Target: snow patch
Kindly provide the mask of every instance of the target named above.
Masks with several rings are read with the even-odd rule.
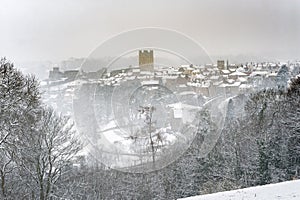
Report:
[[[300,180],[296,180],[292,181],[288,181],[280,183],[274,184],[270,184],[262,186],[259,186],[247,188],[236,190],[222,192],[211,194],[192,197],[184,198],[181,200],[243,200],[296,200],[300,199]]]

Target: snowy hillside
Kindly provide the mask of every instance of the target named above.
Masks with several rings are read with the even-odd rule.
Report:
[[[236,190],[217,193],[211,194],[192,197],[181,199],[184,200],[243,200],[280,200],[296,200],[300,199],[300,180],[297,180],[293,181],[289,181],[275,184],[271,184],[262,186],[259,186],[248,188]]]

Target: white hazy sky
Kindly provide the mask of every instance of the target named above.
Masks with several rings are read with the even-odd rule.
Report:
[[[140,27],[162,27],[179,31],[188,35],[204,46],[210,55],[226,55],[249,54],[282,59],[300,59],[300,0],[294,0],[161,0],[50,0],[0,0],[0,57],[5,56],[11,60],[17,62],[46,60],[57,61],[73,57],[85,57],[102,42],[106,39],[120,32]]]

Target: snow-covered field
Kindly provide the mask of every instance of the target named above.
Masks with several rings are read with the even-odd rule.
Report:
[[[217,193],[211,194],[192,197],[181,199],[184,200],[299,200],[300,198],[300,180],[296,180],[294,181],[290,181],[274,184],[265,185],[236,190]]]

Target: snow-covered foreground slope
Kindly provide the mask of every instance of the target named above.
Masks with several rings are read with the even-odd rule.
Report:
[[[192,197],[181,199],[184,200],[300,200],[300,180],[296,180],[294,181],[290,181],[274,184],[265,185],[263,186],[259,186],[248,188],[236,190],[217,193],[211,194]]]

